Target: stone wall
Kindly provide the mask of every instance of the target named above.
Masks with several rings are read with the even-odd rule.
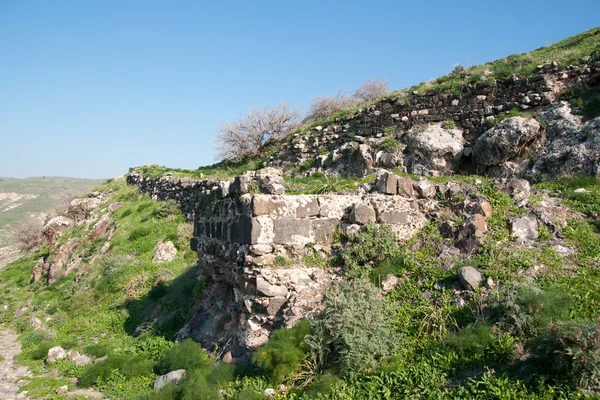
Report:
[[[557,102],[560,94],[566,88],[583,88],[600,85],[600,60],[582,67],[571,66],[563,69],[558,63],[546,64],[539,67],[533,76],[521,80],[516,76],[497,80],[493,86],[484,82],[466,85],[460,93],[448,94],[433,89],[421,95],[416,92],[385,98],[376,104],[365,108],[350,116],[339,118],[333,123],[313,128],[304,133],[293,134],[282,146],[280,152],[271,159],[271,165],[284,167],[297,165],[309,159],[315,159],[317,168],[332,173],[353,173],[362,175],[372,167],[403,167],[402,156],[406,143],[394,155],[378,150],[386,136],[390,137],[390,128],[400,141],[407,140],[401,136],[418,126],[445,121],[453,121],[461,135],[460,146],[464,146],[464,155],[468,158],[477,137],[486,130],[486,120],[493,120],[497,115],[513,109],[528,112],[538,112],[544,107]]]

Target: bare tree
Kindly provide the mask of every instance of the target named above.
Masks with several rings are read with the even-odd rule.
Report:
[[[43,224],[38,218],[31,218],[30,219],[16,228],[13,232],[13,239],[17,248],[22,252],[28,252],[42,244],[43,240],[42,232]]]
[[[289,131],[296,127],[302,112],[298,109],[293,108],[285,102],[280,102],[276,105],[264,107],[250,110],[245,117],[241,116],[235,121],[226,122],[218,127],[217,140],[217,147],[218,155],[221,159],[238,160],[260,155],[266,144],[272,140],[280,139]]]
[[[351,107],[352,106],[351,101],[346,95],[344,90],[340,90],[335,96],[324,96],[312,100],[309,113],[305,120],[306,121],[314,121],[327,118],[332,115],[338,112]]]
[[[380,78],[375,78],[377,79],[367,81],[360,87],[354,92],[352,97],[357,101],[362,103],[371,102],[376,100],[384,96],[389,93],[387,80]]]

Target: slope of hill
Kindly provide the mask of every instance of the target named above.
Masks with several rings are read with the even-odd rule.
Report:
[[[263,149],[264,158],[222,163],[192,171],[154,166],[132,169],[125,179],[110,180],[84,198],[73,200],[65,214],[46,222],[43,246],[0,271],[0,290],[5,294],[0,321],[19,332],[24,351],[16,358],[34,374],[22,388],[33,398],[65,398],[76,388],[92,388],[113,399],[487,399],[570,399],[600,396],[600,168],[600,61],[597,54],[600,38],[595,28],[546,49],[451,74],[434,84],[392,94],[372,104],[311,123]]]
[[[42,220],[60,206],[73,197],[82,195],[101,183],[103,180],[94,180],[60,177],[35,177],[26,179],[0,178],[0,268],[19,256],[17,249],[13,246],[11,235],[12,230],[30,218]]]

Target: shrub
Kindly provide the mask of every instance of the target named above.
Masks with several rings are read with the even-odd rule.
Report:
[[[85,346],[84,353],[85,353],[97,358],[102,357],[108,354],[109,353],[109,349],[107,345],[99,344],[93,344],[86,347]]]
[[[199,370],[208,368],[212,363],[212,361],[199,344],[190,339],[187,339],[182,342],[176,343],[173,347],[166,351],[163,357],[156,366],[155,370],[159,374],[164,374],[173,370],[184,369],[187,371]]]
[[[561,323],[554,325],[543,335],[529,344],[529,348],[533,354],[533,360],[542,371],[557,375],[568,374],[576,387],[589,390],[593,389],[597,390],[600,386],[600,318],[596,323],[585,321]]]
[[[149,359],[142,355],[135,356],[111,356],[105,361],[94,364],[85,370],[80,377],[78,384],[83,387],[89,387],[98,382],[104,381],[110,377],[114,370],[118,370],[121,374],[127,378],[131,378],[141,376],[150,376],[152,373],[152,363]]]
[[[509,332],[515,336],[536,335],[550,323],[568,318],[570,302],[570,297],[560,289],[554,288],[543,290],[533,284],[514,284],[504,288],[497,299],[490,304],[490,311],[492,318],[501,330]]]
[[[237,120],[224,123],[218,127],[217,140],[218,144],[217,149],[219,158],[230,160],[242,160],[262,155],[264,149],[270,141],[281,139],[289,131],[294,129],[301,114],[300,110],[292,108],[283,101],[274,106],[267,106],[250,110],[244,118],[240,116]]]
[[[382,225],[378,226],[372,223],[369,223],[363,226],[363,231],[349,238],[345,248],[341,251],[340,256],[346,272],[349,277],[365,277],[369,275],[372,265],[385,259],[398,257],[401,253],[394,235],[389,225]]]
[[[30,218],[25,222],[17,227],[12,234],[13,240],[19,250],[24,253],[29,252],[42,244],[43,240],[42,232],[43,224],[39,219],[34,218]]]
[[[385,138],[380,147],[380,150],[388,152],[395,152],[398,148],[399,144],[394,135],[390,135]]]
[[[386,303],[378,299],[379,291],[367,279],[357,279],[349,281],[344,281],[331,287],[327,293],[324,301],[325,309],[312,324],[313,333],[307,336],[306,341],[310,348],[312,356],[321,370],[327,366],[331,367],[341,372],[355,372],[365,368],[374,368],[379,360],[383,357],[390,356],[396,348],[398,340],[391,327],[391,313]]]
[[[305,337],[311,333],[311,324],[305,320],[298,323],[293,327],[289,329],[283,328],[275,331],[267,343],[260,347],[255,353],[253,357],[253,362],[275,379],[275,381],[283,381],[289,379],[297,371],[307,355],[308,347],[305,341]]]
[[[131,232],[129,236],[129,240],[133,241],[151,234],[151,232],[150,228],[144,227],[140,227],[135,229]]]
[[[311,398],[317,398],[318,395],[324,396],[328,395],[333,394],[336,387],[340,382],[339,378],[333,375],[329,374],[325,374],[318,379],[312,384],[310,386],[307,391],[307,395]]]
[[[309,112],[304,121],[314,121],[323,120],[339,112],[352,106],[351,100],[347,98],[344,91],[340,90],[334,97],[328,96],[320,97],[312,100]]]
[[[452,129],[456,129],[456,125],[454,121],[444,121],[443,123],[442,121],[441,127],[444,129],[450,130]]]
[[[352,98],[359,102],[363,103],[367,103],[372,102],[384,96],[389,93],[387,80],[381,78],[377,78],[373,80],[369,80],[364,83],[353,93]]]

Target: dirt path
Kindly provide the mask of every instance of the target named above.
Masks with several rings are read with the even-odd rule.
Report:
[[[13,363],[13,357],[21,352],[21,346],[17,339],[17,334],[0,326],[0,400],[28,399],[27,395],[23,393],[18,393],[20,385],[26,383],[21,380],[21,378],[31,377],[28,367],[18,366]]]

